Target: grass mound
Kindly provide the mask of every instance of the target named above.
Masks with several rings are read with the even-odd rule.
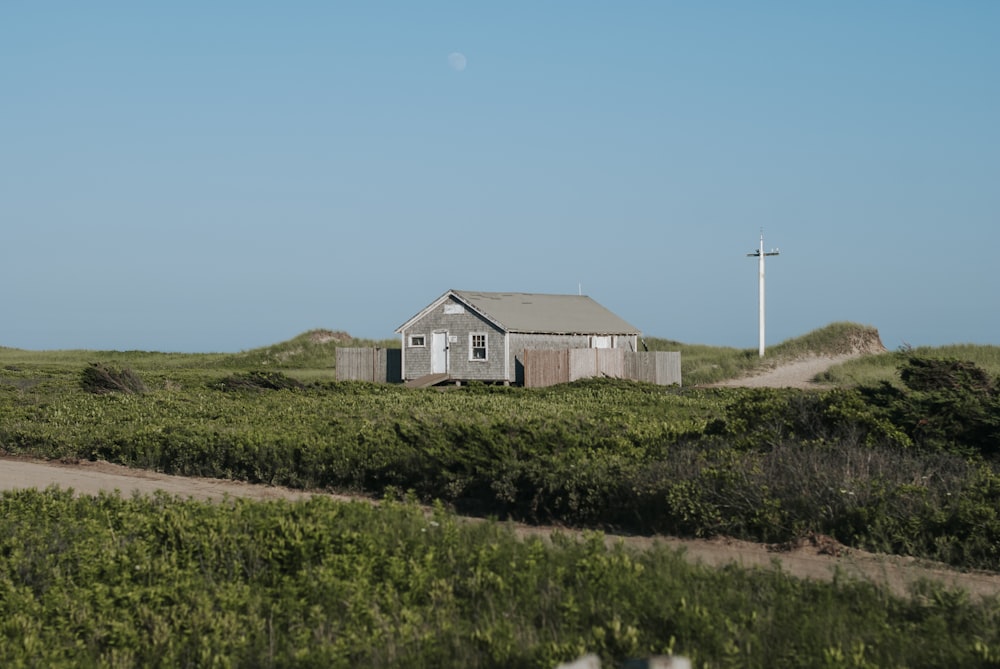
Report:
[[[835,356],[842,355],[871,355],[887,351],[881,340],[878,330],[874,327],[848,322],[836,322],[797,338],[787,340],[770,349],[770,355],[781,358],[792,358],[811,355]]]
[[[222,357],[214,363],[214,367],[235,368],[250,368],[311,369],[331,368],[335,365],[336,348],[343,346],[361,347],[366,346],[378,346],[383,348],[398,347],[400,342],[396,339],[378,341],[354,338],[346,332],[323,329],[315,329],[303,333],[287,341]]]

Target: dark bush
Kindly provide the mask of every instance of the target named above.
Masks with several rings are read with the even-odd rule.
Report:
[[[280,372],[252,371],[247,373],[235,374],[225,378],[220,383],[221,388],[226,391],[257,391],[270,390],[301,389],[305,387],[303,383],[287,376]]]
[[[722,413],[707,422],[704,434],[711,437],[724,437],[731,446],[751,450],[767,450],[789,439],[818,444],[840,444],[878,446],[909,446],[909,438],[890,419],[881,405],[866,403],[863,393],[852,389],[839,389],[819,393],[803,392],[790,389],[774,389],[762,388],[742,390],[731,395],[732,399]]]
[[[912,390],[925,392],[944,391],[989,395],[995,390],[996,383],[987,372],[970,361],[947,358],[941,359],[911,356],[900,369],[900,376],[905,385]]]
[[[81,374],[80,384],[84,391],[96,394],[122,393],[131,394],[143,393],[147,391],[146,385],[134,371],[128,368],[118,368],[100,363],[91,363]]]
[[[953,359],[939,359],[911,356],[900,368],[900,377],[906,388],[901,389],[884,382],[879,387],[863,389],[867,404],[886,409],[892,421],[909,435],[917,447],[928,451],[942,450],[967,454],[976,453],[992,457],[997,456],[1000,445],[1000,396],[997,392],[997,381],[972,362]]]

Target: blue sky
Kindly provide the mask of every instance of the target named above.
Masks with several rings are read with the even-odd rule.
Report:
[[[782,249],[767,265],[767,340],[770,345],[843,319],[877,326],[887,347],[1000,342],[1000,274],[995,270],[1000,234],[1000,5],[993,1],[526,2],[33,2],[0,2],[0,277],[4,290],[0,345],[32,349],[82,348],[234,352],[274,343],[319,326],[380,339],[448,289],[589,294],[652,337],[748,348],[757,346],[757,264],[751,257],[763,227],[766,246]]]

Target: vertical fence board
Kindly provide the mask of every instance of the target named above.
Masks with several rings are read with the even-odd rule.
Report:
[[[584,348],[577,349],[568,349],[569,371],[567,381],[574,381],[595,376],[597,372],[597,368],[596,349]]]
[[[366,348],[353,348],[337,347],[336,352],[336,377],[338,381],[374,381],[374,376],[372,370],[374,362],[374,349]]]
[[[624,374],[625,378],[651,383],[655,383],[655,369],[651,362],[650,356],[635,352],[628,352],[624,357]]]
[[[623,377],[631,379],[661,385],[681,385],[681,357],[680,352],[630,352],[625,354]]]
[[[336,352],[336,377],[338,381],[360,381],[384,383],[397,382],[401,381],[401,351],[397,349],[373,348],[359,348],[337,347]]]
[[[680,352],[656,352],[655,357],[655,362],[656,374],[654,383],[661,385],[682,385],[681,366],[681,356]]]
[[[557,350],[551,351],[526,349],[524,353],[524,387],[543,387],[568,382],[570,378],[570,349]]]
[[[596,354],[596,376],[615,378],[625,378],[624,361],[624,354],[627,352],[622,349],[594,349]]]

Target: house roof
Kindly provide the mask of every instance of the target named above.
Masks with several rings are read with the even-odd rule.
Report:
[[[639,330],[587,296],[522,293],[481,292],[449,290],[426,309],[399,328],[399,332],[452,295],[507,332],[558,334],[641,334]]]

